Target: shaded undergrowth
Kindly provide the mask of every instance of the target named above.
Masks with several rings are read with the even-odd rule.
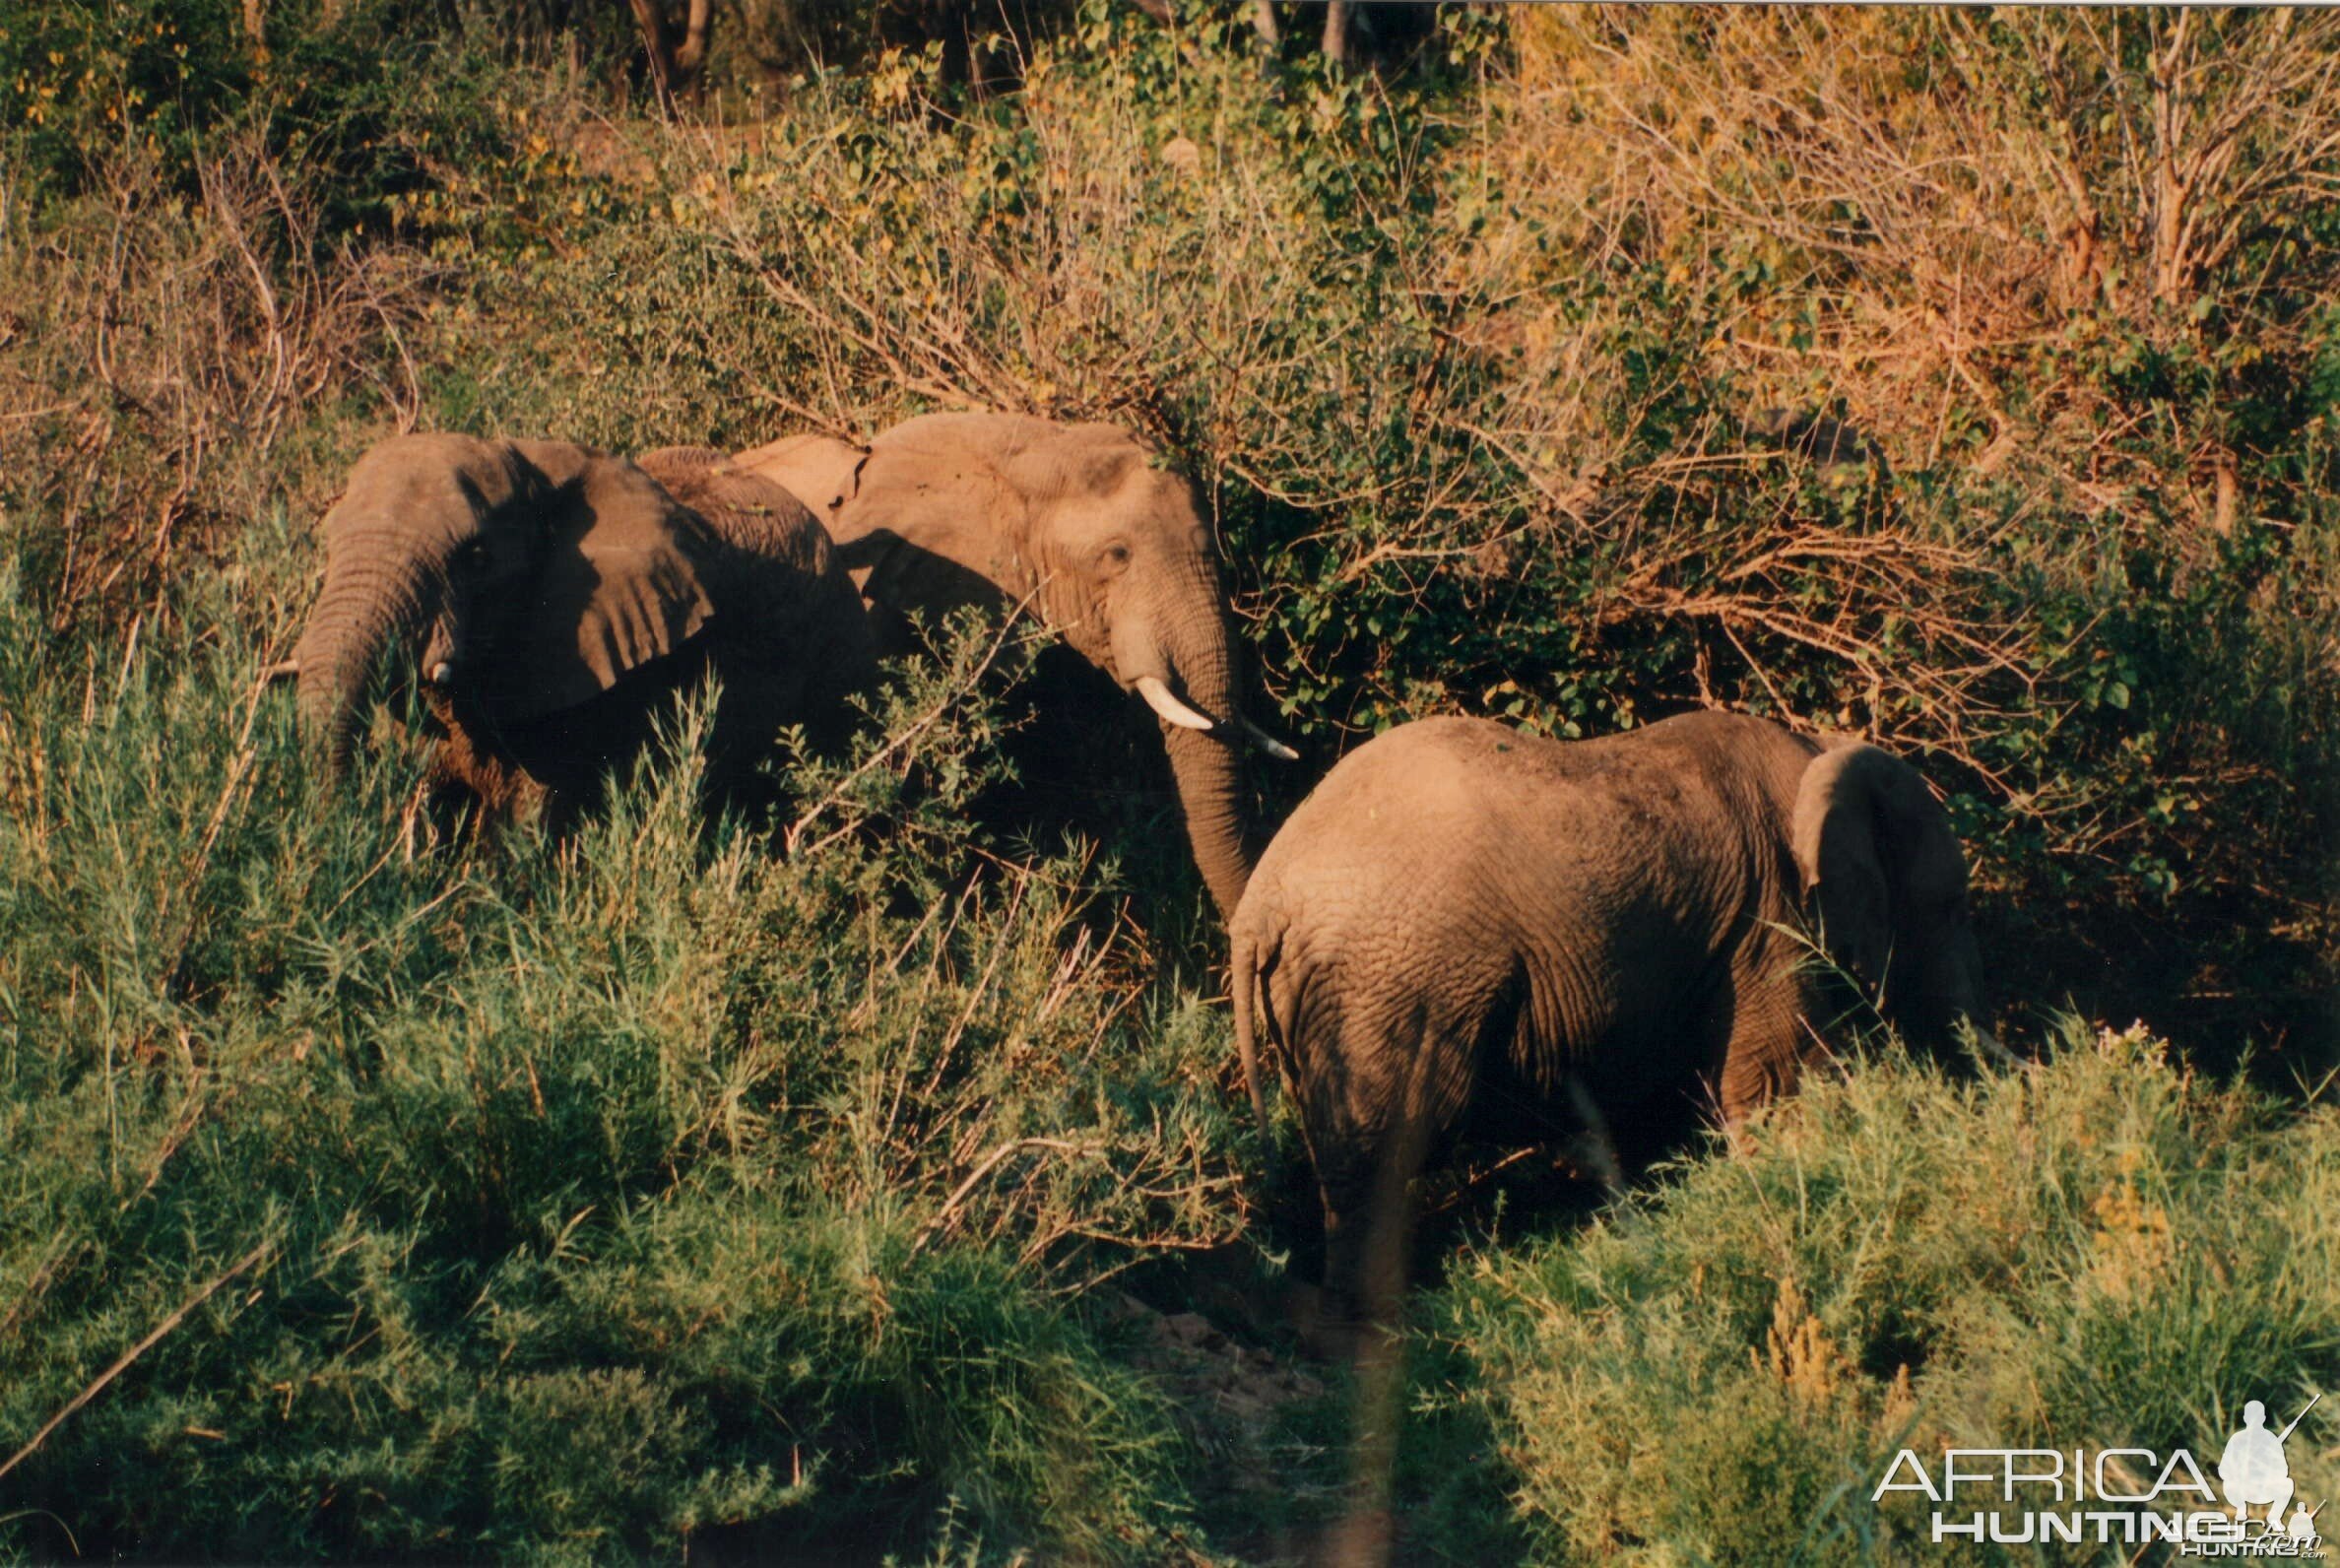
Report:
[[[1073,835],[999,831],[1017,650],[967,629],[891,688],[852,757],[796,767],[780,821],[701,823],[687,763],[648,764],[577,837],[446,832],[418,799],[415,714],[378,710],[357,774],[326,787],[256,673],[288,651],[317,576],[311,528],[358,451],[407,425],[643,447],[877,428],[924,409],[976,404],[1132,425],[1202,478],[1256,673],[1308,764],[1258,783],[1270,821],[1354,741],[1406,716],[1462,709],[1576,736],[1714,703],[1879,736],[1921,760],[1971,847],[2016,1037],[2054,1045],[2036,1075],[1960,1080],[1886,1057],[1682,1165],[1592,1225],[1487,1205],[1453,1218],[1466,1241],[1417,1302],[1402,1543],[1424,1559],[1702,1561],[1921,1556],[1910,1519],[1859,1484],[1895,1445],[2209,1441],[2241,1398],[2299,1405],[2332,1375],[2331,1113],[2298,1106],[2332,1020],[2333,229],[2326,23],[2271,18],[1575,12],[1521,24],[1450,8],[1420,73],[1392,83],[1254,60],[1234,18],[1087,5],[1021,60],[1013,93],[971,97],[915,51],[795,86],[780,108],[679,124],[611,110],[600,77],[465,10],[374,3],[274,8],[257,52],[231,7],[56,5],[0,25],[0,1547],[33,1557],[799,1557],[1164,1561],[1295,1558],[1338,1505],[1346,1389],[1295,1356],[1271,1301],[1304,1238],[1231,1091],[1215,930],[1165,804],[1136,789]],[[2213,226],[2159,223],[2154,137]],[[2153,1024],[2102,1039],[2055,1009]]]

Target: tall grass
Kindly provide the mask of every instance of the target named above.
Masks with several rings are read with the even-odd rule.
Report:
[[[2219,1076],[2241,1054],[2275,1086],[2306,1075],[2332,971],[2333,227],[2325,24],[2265,19],[1446,13],[1426,73],[1396,84],[1257,61],[1239,20],[1090,4],[1023,57],[1016,94],[970,98],[925,54],[884,53],[727,122],[611,114],[602,55],[384,0],[317,14],[277,5],[257,51],[230,8],[56,6],[1,25],[0,484],[0,1542],[27,1556],[791,1556],[1163,1561],[1295,1557],[1337,1499],[1343,1401],[1245,1299],[1296,1247],[1229,1094],[1213,928],[1159,812],[1057,853],[986,827],[1021,647],[965,628],[884,696],[853,757],[793,768],[780,821],[697,821],[687,764],[651,760],[575,839],[446,831],[417,797],[417,715],[377,704],[358,772],[327,788],[257,673],[288,649],[316,582],[311,524],[365,445],[401,426],[553,434],[620,449],[878,427],[922,409],[978,403],[1136,425],[1202,479],[1259,677],[1312,762],[1261,787],[1271,817],[1355,739],[1412,714],[1457,709],[1586,735],[1709,702],[1878,735],[1921,760],[1972,847],[2007,996],[2057,1048],[2038,1074],[1972,1083],[1888,1058],[1757,1125],[1580,1234],[1505,1211],[1419,1303],[1404,1549],[1451,1561],[1910,1556],[1911,1521],[1852,1483],[1896,1444],[2207,1440],[2241,1397],[2287,1402],[2332,1377],[2331,1127]],[[2066,997],[2178,1044],[2048,1021]],[[2153,138],[2201,180],[2157,195]]]
[[[102,670],[40,670],[35,617],[13,582],[6,603],[7,815],[0,832],[0,1143],[8,1192],[0,1228],[0,1431],[23,1443],[0,1494],[40,1501],[32,1540],[146,1555],[676,1551],[717,1526],[808,1541],[885,1499],[908,1546],[948,1496],[998,1529],[1085,1557],[1154,1556],[1181,1529],[1176,1435],[1162,1405],[1061,1296],[1152,1252],[1221,1241],[1234,1223],[1226,1120],[1212,1092],[1220,1031],[1181,1021],[1194,1000],[1148,991],[1144,962],[1110,926],[1085,921],[1069,865],[971,882],[935,876],[931,836],[846,834],[783,860],[758,833],[699,825],[684,772],[648,772],[574,843],[518,835],[431,845],[401,746],[331,794],[308,772],[285,704],[256,689],[242,658],[166,631]],[[942,765],[978,726],[950,713],[930,727],[913,812],[947,819],[984,772]],[[894,727],[953,697],[946,671],[894,696]],[[185,608],[198,625],[227,609],[214,588]]]
[[[1519,1480],[1516,1501],[1537,1554],[1553,1559],[1815,1563],[1971,1559],[1966,1543],[1931,1544],[1926,1510],[1911,1495],[1870,1501],[1895,1452],[1908,1447],[1936,1468],[1943,1448],[2189,1448],[2208,1469],[2253,1398],[2290,1417],[2340,1376],[2340,1263],[2324,1216],[2340,1190],[2340,1122],[2327,1102],[2301,1118],[2279,1100],[2194,1077],[2143,1030],[2096,1032],[2068,1024],[2040,1069],[1970,1083],[1889,1057],[1749,1125],[1729,1157],[1695,1161],[1583,1233],[1458,1258],[1443,1297],[1421,1315],[1428,1342],[1447,1356],[1454,1405],[1485,1413]],[[2287,1446],[2302,1495],[2323,1498],[2340,1482],[2328,1445],[2312,1439]],[[2008,1560],[2099,1561],[2092,1548],[2002,1552]]]

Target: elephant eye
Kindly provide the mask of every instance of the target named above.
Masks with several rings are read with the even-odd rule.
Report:
[[[1100,553],[1100,562],[1109,568],[1118,569],[1125,567],[1131,562],[1131,550],[1126,544],[1116,543],[1108,546]]]

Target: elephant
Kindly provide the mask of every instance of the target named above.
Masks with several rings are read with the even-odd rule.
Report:
[[[848,721],[846,698],[876,679],[875,645],[860,600],[819,524],[786,491],[707,449],[668,448],[634,461],[563,442],[422,433],[386,438],[362,455],[321,526],[326,552],[325,583],[291,662],[303,718],[331,775],[344,771],[355,749],[361,691],[386,647],[400,643],[430,712],[447,733],[434,750],[433,781],[500,816],[535,806],[558,824],[595,799],[608,768],[637,751],[675,695],[712,669],[724,686],[708,738],[708,787],[740,800],[781,725],[802,722],[814,742],[835,741]]]
[[[1146,701],[1158,716],[1193,855],[1223,919],[1236,908],[1255,858],[1242,793],[1240,746],[1251,745],[1288,761],[1297,755],[1246,717],[1239,656],[1211,540],[1191,482],[1167,470],[1149,449],[1121,427],[992,413],[944,413],[913,418],[861,446],[818,435],[799,435],[742,454],[736,464],[783,485],[822,519],[879,623],[880,646],[898,651],[914,637],[905,616],[936,617],[965,604],[997,612],[1028,605],[1080,658]]]
[[[1482,719],[1446,717],[1401,724],[1344,756],[1268,846],[1231,926],[1231,988],[1239,1060],[1262,1120],[1259,1047],[1275,1051],[1315,1171],[1325,1213],[1325,1312],[1334,1325],[1387,1319],[1402,1272],[1408,1185],[1441,1142],[1460,1131],[1520,1144],[1577,1136],[1609,1149],[1607,1118],[1701,1099],[1730,1122],[1792,1088],[1839,1014],[1816,947],[1864,986],[1913,1042],[1942,1044],[1963,1017],[1982,1033],[1982,962],[1969,917],[1967,866],[1944,814],[1914,767],[1871,744],[1808,737],[1753,716],[1702,710],[1602,739],[1557,743]]]

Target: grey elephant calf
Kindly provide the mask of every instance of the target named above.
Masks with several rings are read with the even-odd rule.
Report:
[[[324,587],[293,657],[302,710],[331,769],[345,766],[356,740],[358,695],[384,651],[403,644],[411,679],[445,731],[433,763],[438,780],[499,812],[535,802],[559,815],[591,797],[606,770],[647,741],[655,718],[682,686],[712,668],[725,684],[710,739],[709,781],[721,789],[744,785],[782,724],[836,730],[846,696],[875,679],[875,654],[860,599],[817,521],[776,484],[733,470],[722,453],[671,447],[636,462],[565,443],[416,433],[379,442],[360,459],[322,528],[327,557]]]
[[[1943,814],[1914,769],[1872,745],[1808,738],[1748,716],[1705,711],[1594,742],[1551,743],[1485,721],[1450,717],[1402,725],[1344,757],[1265,851],[1231,927],[1236,1035],[1256,1102],[1259,1042],[1273,1048],[1294,1096],[1325,1206],[1327,1281],[1335,1313],[1394,1304],[1408,1183],[1439,1139],[1473,1111],[1508,1113],[1514,1137],[1567,1129],[1672,1094],[1705,1094],[1730,1119],[1794,1086],[1829,1018],[1804,931],[1815,925],[1826,948],[1914,1038],[1941,1040],[1961,1016],[1981,1021],[1981,959],[1968,918],[1966,866]]]

